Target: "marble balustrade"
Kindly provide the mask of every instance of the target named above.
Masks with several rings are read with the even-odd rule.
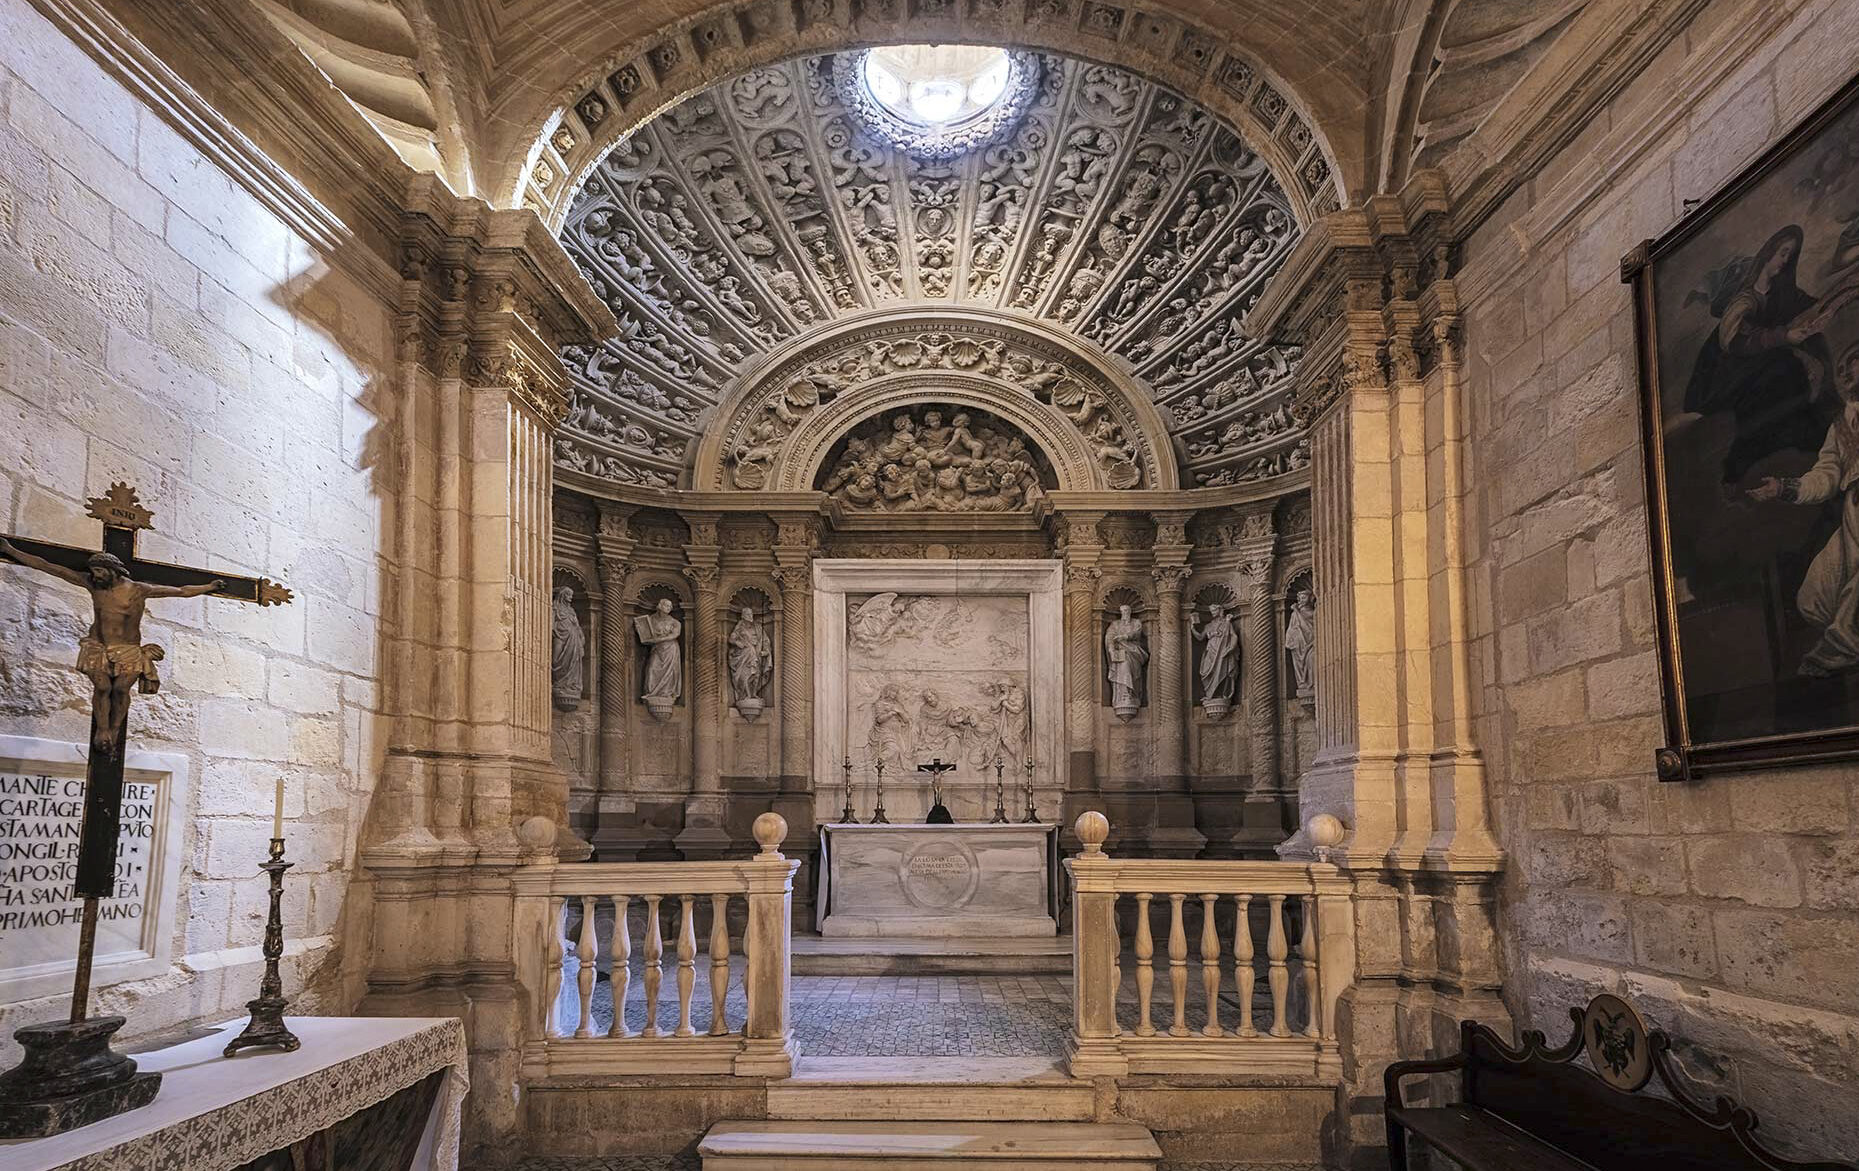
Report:
[[[1074,926],[1074,1025],[1069,1065],[1074,1076],[1199,1072],[1340,1076],[1341,1061],[1336,1029],[1336,1000],[1354,977],[1354,921],[1349,879],[1330,863],[1114,858],[1101,850],[1110,828],[1102,814],[1086,812],[1075,825],[1085,850],[1064,862],[1072,882]],[[1128,934],[1135,1003],[1123,994],[1125,933],[1119,926],[1119,912],[1134,925]],[[1165,1006],[1158,1011],[1156,981],[1166,968]],[[1156,918],[1166,921],[1162,956],[1157,956]],[[1198,979],[1189,977],[1192,948]]]
[[[753,826],[761,852],[751,859],[699,862],[542,864],[517,868],[511,878],[519,914],[518,978],[534,1008],[525,1034],[524,1069],[526,1076],[648,1074],[668,1070],[784,1078],[792,1073],[795,1050],[789,1015],[793,875],[801,863],[779,853],[788,825],[778,814],[766,813]],[[747,905],[740,971],[747,1013],[730,1020],[727,999],[732,980],[729,916],[736,899]],[[697,963],[709,964],[710,1026],[700,1034],[691,1024]],[[641,960],[645,1010],[644,1027],[632,1030],[624,1017],[635,955]],[[611,963],[612,1024],[597,1030],[593,1010],[598,967]],[[565,956],[573,953],[575,1011],[565,1020],[562,1009]],[[668,961],[676,992],[675,1013],[660,1001]],[[603,956],[600,905],[611,900],[612,926]],[[696,919],[706,909],[711,922],[699,960]],[[643,928],[634,947],[630,909],[643,908]],[[665,935],[672,927],[669,958]]]

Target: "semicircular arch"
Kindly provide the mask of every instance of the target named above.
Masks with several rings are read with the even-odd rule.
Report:
[[[964,403],[1024,426],[1061,472],[1062,488],[1178,488],[1179,471],[1165,421],[1151,399],[1134,380],[1078,338],[1042,324],[987,310],[920,307],[870,313],[836,322],[764,356],[730,385],[696,446],[690,485],[697,490],[753,490],[777,484],[803,491],[813,485],[787,476],[801,447],[814,452],[815,469],[834,439],[876,409],[841,408],[841,404],[880,402],[886,388],[924,387],[888,405],[934,401],[931,386],[963,389]],[[816,438],[821,418],[841,421],[822,447]],[[745,462],[760,471],[743,475]]]

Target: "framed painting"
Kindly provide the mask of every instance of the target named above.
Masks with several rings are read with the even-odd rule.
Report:
[[[1705,773],[1859,757],[1859,80],[1853,81],[1728,185],[1622,260],[1623,279],[1634,285],[1657,639],[1660,651],[1666,742],[1655,758],[1661,780],[1687,780]]]

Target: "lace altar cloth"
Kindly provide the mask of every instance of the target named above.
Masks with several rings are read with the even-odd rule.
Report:
[[[140,1068],[164,1073],[159,1095],[149,1106],[52,1138],[0,1143],[0,1165],[11,1171],[216,1171],[233,1168],[323,1130],[442,1069],[447,1070],[415,1167],[420,1171],[456,1171],[461,1110],[468,1084],[466,1043],[462,1023],[454,1018],[290,1017],[286,1022],[303,1043],[298,1051],[246,1050],[229,1059],[220,1056],[228,1035],[225,1031],[134,1056]],[[225,1026],[235,1033],[245,1024],[242,1018]]]

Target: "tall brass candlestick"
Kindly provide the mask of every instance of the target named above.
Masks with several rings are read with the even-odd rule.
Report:
[[[1006,823],[1010,820],[1004,806],[1004,762],[998,754],[994,763],[997,781],[997,803],[994,815],[990,820],[990,824],[999,823]]]
[[[844,759],[842,767],[842,773],[844,793],[844,807],[841,817],[841,822],[845,824],[857,824],[853,803],[853,793],[851,773],[851,762],[848,754]]]
[[[1037,823],[1039,819],[1035,805],[1034,782],[1034,760],[1030,756],[1024,760],[1024,781],[1025,815],[1022,823]]]
[[[884,763],[881,759],[875,762],[876,787],[875,792],[875,808],[869,824],[889,824],[884,810],[883,795]]]
[[[284,1023],[283,1011],[288,1002],[283,995],[279,965],[283,945],[281,915],[282,882],[284,874],[293,864],[283,859],[284,839],[275,835],[271,840],[268,860],[260,865],[270,876],[270,910],[262,948],[266,964],[259,996],[248,1002],[251,1017],[243,1032],[226,1045],[223,1056],[230,1057],[241,1048],[276,1046],[292,1052],[301,1044]]]

